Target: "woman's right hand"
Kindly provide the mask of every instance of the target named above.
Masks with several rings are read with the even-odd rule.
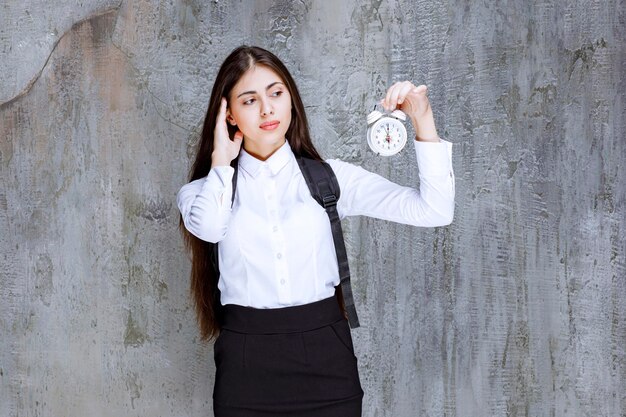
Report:
[[[222,98],[216,121],[214,133],[214,144],[212,156],[212,166],[229,166],[232,160],[236,158],[239,154],[243,139],[243,133],[238,130],[235,134],[233,140],[230,139],[226,120],[226,113],[227,101],[223,96]]]

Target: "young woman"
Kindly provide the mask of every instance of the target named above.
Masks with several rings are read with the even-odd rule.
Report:
[[[191,170],[191,182],[181,188],[177,197],[184,237],[192,256],[191,286],[202,338],[206,340],[215,337],[214,354],[216,372],[213,400],[215,416],[295,416],[360,417],[363,395],[349,326],[334,289],[339,283],[337,260],[328,215],[312,196],[295,159],[296,155],[322,160],[311,141],[303,104],[293,79],[283,63],[269,51],[256,47],[241,46],[233,51],[222,64],[214,84],[195,161]],[[450,224],[454,208],[454,176],[451,163],[451,144],[438,138],[425,86],[416,87],[406,80],[391,86],[381,104],[387,110],[400,108],[409,116],[417,134],[414,143],[420,175],[420,189],[400,186],[352,164],[333,159],[327,160],[337,178],[341,192],[337,207],[339,216],[365,215],[407,224],[430,227]],[[213,270],[213,244],[217,242],[219,274]],[[233,198],[234,164],[238,164],[235,193]]]

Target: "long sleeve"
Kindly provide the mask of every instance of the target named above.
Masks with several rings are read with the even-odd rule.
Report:
[[[420,181],[420,189],[398,185],[377,174],[368,171],[358,166],[338,160],[328,160],[337,177],[341,192],[337,207],[341,218],[354,215],[363,215],[415,226],[432,227],[447,225],[452,222],[454,211],[455,181],[451,160],[452,143],[441,139],[440,143],[420,142],[414,141]]]
[[[232,178],[235,170],[229,166],[218,166],[211,169],[206,177],[191,182],[182,187],[177,194],[177,204],[182,216],[185,227],[190,233],[203,240],[215,243],[221,240],[226,236],[231,210],[232,186]]]

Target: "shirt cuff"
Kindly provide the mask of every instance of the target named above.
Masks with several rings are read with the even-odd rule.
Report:
[[[439,143],[435,142],[429,142],[413,140],[420,174],[427,175],[448,175],[452,169],[452,143],[446,140],[440,139]]]

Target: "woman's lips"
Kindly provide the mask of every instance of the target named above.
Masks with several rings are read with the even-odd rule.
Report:
[[[264,130],[273,130],[277,128],[280,122],[278,121],[270,121],[272,122],[267,122],[260,125],[260,128]]]

